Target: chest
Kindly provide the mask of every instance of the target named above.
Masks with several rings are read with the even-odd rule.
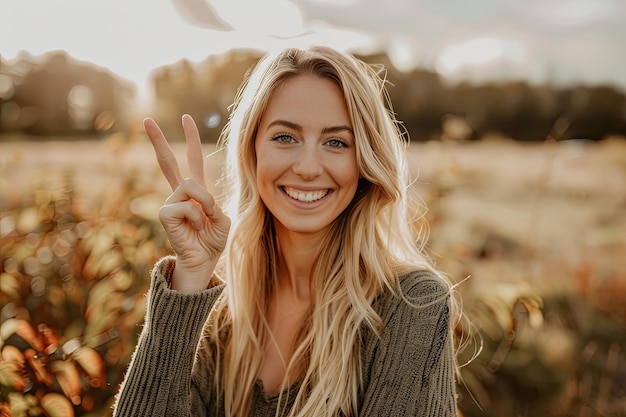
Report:
[[[265,394],[272,395],[293,384],[298,378],[302,370],[302,363],[296,350],[299,341],[305,328],[305,322],[310,308],[310,304],[280,300],[269,307],[267,316],[269,331],[265,341],[262,362],[259,372],[258,378],[262,383]]]

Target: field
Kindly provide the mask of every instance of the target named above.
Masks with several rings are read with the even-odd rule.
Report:
[[[582,141],[523,143],[495,138],[470,143],[436,142],[414,144],[410,146],[411,166],[417,177],[415,186],[428,208],[425,218],[430,229],[427,250],[438,266],[458,284],[465,311],[476,332],[459,355],[461,362],[475,356],[461,371],[460,414],[467,416],[626,416],[626,139],[612,138],[596,143]],[[0,366],[0,415],[69,415],[106,416],[135,343],[143,315],[148,270],[156,259],[170,252],[155,214],[169,192],[147,140],[112,137],[97,141],[0,142],[0,254],[1,276],[0,311],[2,359]],[[221,167],[221,154],[206,144],[206,177],[214,184]],[[460,322],[457,335],[467,334],[470,327]],[[175,151],[184,159],[184,144],[174,144]]]

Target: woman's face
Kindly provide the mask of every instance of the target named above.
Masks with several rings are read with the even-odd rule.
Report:
[[[360,176],[356,160],[355,140],[349,115],[341,90],[332,81],[311,75],[301,75],[288,80],[273,94],[261,119],[255,140],[257,163],[257,184],[261,198],[273,216],[278,230],[285,229],[292,232],[310,234],[325,230],[351,202],[355,194]]]

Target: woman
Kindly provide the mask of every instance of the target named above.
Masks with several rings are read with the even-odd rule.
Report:
[[[147,118],[143,125],[154,146],[163,173],[174,190],[158,214],[176,255],[160,260],[153,270],[145,325],[115,405],[115,415],[292,416],[456,416],[455,375],[456,368],[451,328],[455,318],[450,286],[421,254],[413,215],[403,137],[386,101],[384,82],[372,68],[353,57],[325,47],[313,47],[305,50],[288,49],[262,59],[239,91],[222,138],[227,150],[224,189],[230,192],[226,214],[204,187],[200,139],[192,118],[183,115],[183,127],[187,141],[190,178],[184,180],[169,146],[155,122]],[[213,273],[220,261],[220,279]]]

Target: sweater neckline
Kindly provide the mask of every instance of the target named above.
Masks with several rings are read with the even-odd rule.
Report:
[[[301,382],[299,380],[294,382],[288,387],[281,391],[277,393],[271,394],[266,394],[263,382],[260,378],[255,381],[255,390],[259,397],[264,399],[268,403],[278,403],[279,398],[284,406],[288,402],[292,402],[295,398],[299,390]]]

